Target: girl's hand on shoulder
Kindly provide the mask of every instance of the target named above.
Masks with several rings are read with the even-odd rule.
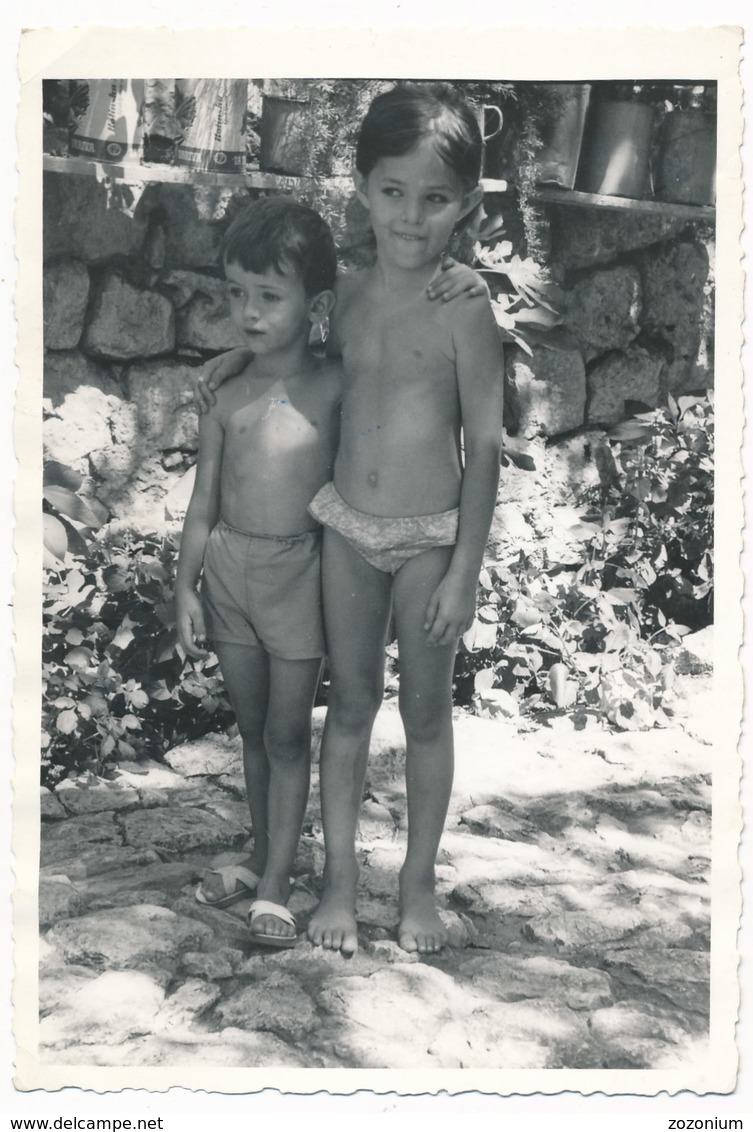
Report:
[[[459,263],[449,256],[445,256],[443,260],[440,274],[434,277],[427,287],[427,296],[430,301],[440,299],[444,302],[449,302],[463,295],[467,297],[489,296],[489,289],[483,277],[470,267]]]
[[[245,347],[237,347],[210,360],[191,378],[191,395],[200,413],[207,413],[216,402],[215,390],[225,381],[243,371],[253,357],[253,353]]]
[[[475,614],[475,585],[469,585],[447,573],[437,587],[428,604],[423,628],[428,632],[428,645],[433,646],[453,645],[472,625]]]
[[[204,659],[208,654],[206,629],[202,605],[200,599],[194,590],[183,593],[178,593],[176,597],[176,612],[177,628],[180,642],[188,656],[194,659]]]

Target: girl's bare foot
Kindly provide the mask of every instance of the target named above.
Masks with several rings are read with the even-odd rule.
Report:
[[[290,923],[271,912],[266,912],[255,917],[250,933],[251,937],[258,936],[293,938],[297,935],[295,925]],[[261,878],[256,894],[259,901],[265,901],[285,907],[290,895],[290,882],[279,883]]]
[[[358,948],[357,925],[355,915],[355,895],[358,870],[354,864],[345,869],[339,870],[329,879],[325,868],[325,884],[322,898],[308,925],[308,938],[314,945],[333,950],[340,950],[343,954],[350,955],[354,954]]]
[[[400,921],[398,927],[398,940],[400,947],[409,952],[417,952],[421,954],[431,954],[440,951],[447,943],[448,933],[439,915],[434,898],[433,885],[408,883],[401,877],[400,902]]]

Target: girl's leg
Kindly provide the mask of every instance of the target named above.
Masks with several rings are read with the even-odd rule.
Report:
[[[391,604],[392,577],[372,567],[337,533],[325,528],[323,548],[323,580],[324,606],[330,668],[330,690],[320,763],[322,814],[326,853],[323,897],[307,929],[311,941],[326,948],[352,953],[357,949],[355,902],[357,875],[355,840],[358,814],[362,797],[372,725],[383,696],[385,642]]]
[[[269,767],[264,745],[264,730],[269,690],[269,659],[263,648],[218,642],[215,647],[225,685],[243,742],[243,762],[248,804],[250,809],[255,850],[243,864],[260,876],[266,867],[268,836],[267,798],[269,782]],[[209,874],[202,885],[205,895],[211,902],[225,894],[221,879],[215,874]]]
[[[289,660],[269,657],[270,676],[269,697],[264,739],[269,766],[269,784],[267,810],[269,836],[266,868],[257,888],[258,898],[286,905],[290,892],[289,880],[297,849],[309,791],[311,730],[311,713],[321,668],[321,659]],[[266,935],[293,936],[295,929],[274,915],[258,917],[254,922],[254,931]]]
[[[447,571],[453,548],[438,548],[409,560],[396,574],[394,596],[399,653],[400,708],[407,739],[406,778],[408,809],[408,848],[400,879],[400,910],[399,943],[406,951],[435,952],[446,943],[447,933],[438,914],[434,898],[435,861],[450,799],[454,765],[452,726],[452,677],[456,645],[429,647],[423,626],[426,608],[432,593]]]

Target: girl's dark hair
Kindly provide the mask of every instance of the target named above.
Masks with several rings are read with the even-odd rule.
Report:
[[[480,181],[483,146],[483,139],[473,110],[446,84],[401,84],[375,98],[371,104],[361,127],[356,148],[356,168],[364,176],[368,176],[380,158],[401,156],[409,152],[428,137],[433,138],[437,151],[444,162],[459,178],[465,191],[472,190]]]
[[[224,236],[219,250],[224,264],[237,263],[245,271],[261,274],[272,268],[281,273],[287,268],[300,275],[307,297],[334,288],[337,264],[335,246],[329,227],[314,209],[281,195],[256,200],[236,216]]]

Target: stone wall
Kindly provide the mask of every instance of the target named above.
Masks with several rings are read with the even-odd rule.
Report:
[[[608,427],[630,415],[635,405],[655,407],[672,395],[701,391],[713,384],[713,235],[709,225],[670,217],[550,204],[545,219],[550,273],[563,286],[563,323],[531,357],[515,346],[507,350],[508,429],[520,435],[556,437],[580,428]]]
[[[44,183],[44,231],[45,457],[76,468],[89,478],[89,488],[118,516],[150,528],[184,513],[197,446],[197,419],[188,394],[192,369],[235,342],[218,270],[217,250],[229,213],[259,192],[163,183],[132,187],[101,182],[93,177],[48,172]],[[531,357],[516,347],[507,347],[506,371],[508,430],[525,438],[564,439],[563,445],[549,443],[549,465],[562,447],[565,484],[583,483],[588,456],[572,461],[572,434],[584,438],[579,447],[589,454],[592,436],[630,413],[632,401],[653,407],[667,395],[704,388],[712,382],[712,251],[707,230],[686,221],[550,206],[546,214],[552,271],[565,294],[564,322]],[[333,185],[311,200],[331,221],[341,254],[354,239],[346,191]]]

